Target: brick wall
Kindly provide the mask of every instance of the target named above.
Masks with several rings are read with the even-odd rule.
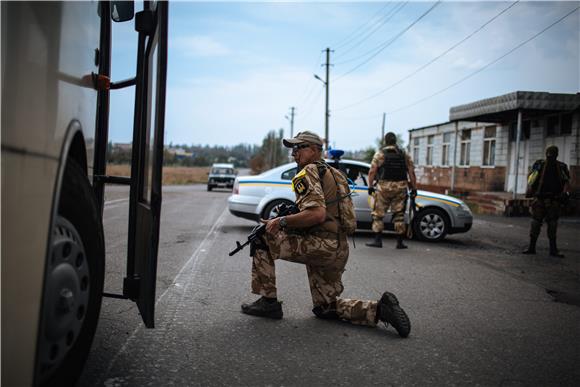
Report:
[[[506,167],[496,167],[490,168],[475,167],[463,168],[456,168],[455,173],[455,186],[454,190],[459,192],[480,191],[488,192],[489,191],[503,191],[506,177]],[[451,188],[451,178],[452,168],[436,167],[416,167],[417,181],[419,188],[442,193]]]

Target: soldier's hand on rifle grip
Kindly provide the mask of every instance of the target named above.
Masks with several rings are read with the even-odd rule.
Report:
[[[415,189],[411,189],[410,193],[410,197],[414,199],[415,197],[416,199],[417,194],[417,190]]]
[[[368,195],[373,195],[375,192],[375,187],[373,186],[369,186],[368,189]]]

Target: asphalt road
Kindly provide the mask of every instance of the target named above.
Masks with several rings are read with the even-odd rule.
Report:
[[[276,322],[240,314],[239,304],[256,298],[249,290],[251,263],[248,248],[232,258],[227,253],[254,227],[251,222],[233,217],[227,210],[227,190],[207,192],[204,185],[165,187],[158,271],[156,329],[144,329],[135,307],[128,301],[105,298],[96,338],[79,386],[182,386],[359,385],[535,385],[580,386],[580,306],[574,300],[580,300],[578,224],[564,222],[560,228],[561,248],[567,256],[562,261],[547,257],[546,241],[540,239],[538,255],[531,258],[518,253],[525,244],[528,220],[519,218],[478,217],[470,233],[450,236],[444,243],[432,244],[410,241],[408,250],[394,250],[394,237],[386,236],[384,249],[372,249],[363,245],[372,237],[367,233],[358,233],[344,279],[346,298],[377,299],[384,290],[395,292],[412,320],[412,332],[408,339],[400,339],[393,329],[357,327],[346,323],[322,321],[313,317],[306,273],[303,266],[285,262],[277,263],[279,298],[283,301],[284,319]],[[106,292],[120,292],[124,270],[127,202],[122,187],[108,191],[105,213],[108,250]],[[564,302],[554,302],[553,292],[567,296]]]

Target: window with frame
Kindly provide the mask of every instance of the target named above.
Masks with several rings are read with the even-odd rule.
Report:
[[[521,133],[520,138],[521,141],[530,139],[531,124],[531,120],[523,120],[522,123],[522,129]],[[510,123],[509,130],[509,140],[512,141],[516,141],[517,137],[517,121]]]
[[[413,145],[413,161],[415,164],[419,164],[419,148],[420,150],[419,143],[420,139],[418,138],[414,138]]]
[[[443,134],[442,145],[442,154],[441,165],[444,166],[448,166],[449,164],[449,153],[451,138],[451,133],[449,132],[450,133],[445,133]]]
[[[471,136],[471,129],[465,129],[467,130],[462,130],[461,134],[460,153],[460,165],[465,166],[470,166],[470,158]]]
[[[365,167],[341,162],[340,166],[340,170],[343,172],[346,177],[349,184],[354,184],[357,186],[367,186],[368,180],[368,175],[369,169]]]
[[[296,175],[297,169],[295,166],[294,168],[293,168],[282,173],[281,178],[283,180],[292,180],[295,175]]]
[[[433,165],[433,151],[434,135],[429,135],[427,138],[427,150],[426,161],[426,165]]]
[[[491,166],[495,165],[495,160],[496,138],[496,126],[492,126],[484,128],[484,138],[483,161],[483,166]]]
[[[572,113],[569,113],[561,115],[560,120],[560,134],[562,135],[571,134],[572,132]]]
[[[558,116],[551,116],[547,118],[546,129],[546,135],[549,136],[554,136],[558,134],[559,130],[558,126],[559,123]]]

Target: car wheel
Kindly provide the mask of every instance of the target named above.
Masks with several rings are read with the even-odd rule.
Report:
[[[432,242],[438,242],[445,238],[450,226],[447,214],[442,210],[435,208],[426,208],[418,213],[415,217],[413,223],[414,233],[419,239]]]
[[[268,219],[273,218],[277,216],[277,213],[274,211],[275,207],[281,204],[285,204],[289,205],[293,204],[293,202],[288,200],[280,199],[276,199],[271,202],[267,205],[265,207],[261,215],[262,219]]]
[[[207,191],[212,191],[212,186],[208,185],[207,187]]]
[[[101,218],[92,188],[82,168],[75,161],[68,159],[66,164],[58,211],[50,242],[50,251],[47,258],[42,306],[42,319],[38,341],[37,366],[40,383],[44,386],[56,386],[73,385],[80,375],[90,349],[96,329],[101,306],[104,278],[104,238]]]

